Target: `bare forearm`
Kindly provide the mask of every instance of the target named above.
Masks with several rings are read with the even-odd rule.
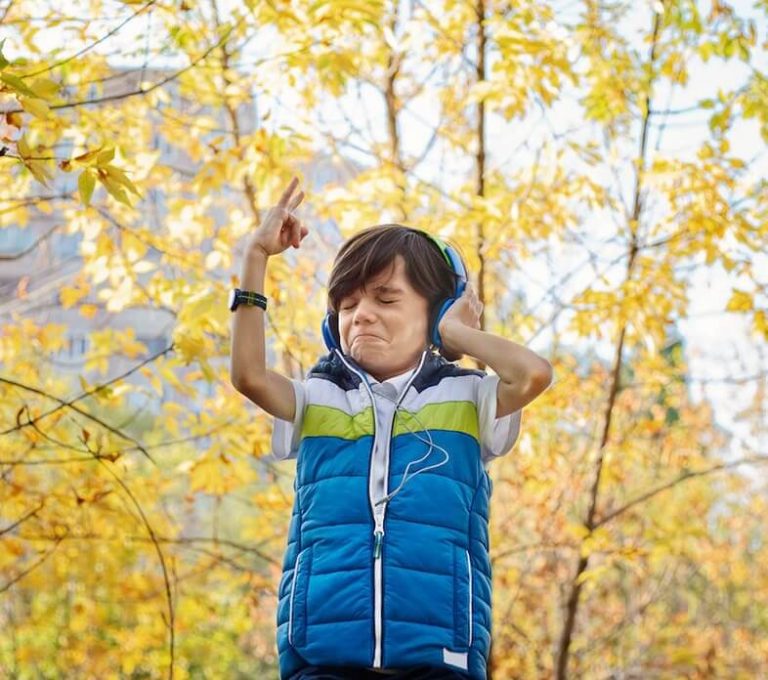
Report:
[[[265,310],[255,305],[240,304],[232,314],[232,331],[230,375],[233,385],[249,383],[253,384],[266,378],[265,341]],[[239,288],[264,294],[264,285],[268,256],[256,250],[247,252],[243,260]]]
[[[448,325],[441,333],[446,343],[460,348],[467,354],[491,367],[504,383],[527,385],[535,381],[550,382],[552,377],[552,366],[546,359],[524,346],[504,338],[460,323]]]

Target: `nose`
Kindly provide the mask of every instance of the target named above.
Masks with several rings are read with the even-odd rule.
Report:
[[[356,305],[353,316],[353,324],[358,325],[361,323],[367,323],[373,320],[375,320],[374,305],[365,298],[362,298]]]

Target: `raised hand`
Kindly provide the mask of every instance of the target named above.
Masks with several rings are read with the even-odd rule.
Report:
[[[468,281],[462,295],[445,312],[439,322],[438,329],[445,350],[450,353],[460,355],[466,352],[457,340],[455,332],[457,328],[467,327],[480,330],[480,316],[484,306],[477,296],[472,284]]]
[[[247,253],[257,249],[269,256],[281,253],[291,245],[295,248],[299,248],[302,240],[308,234],[308,230],[294,213],[304,197],[303,190],[294,196],[291,196],[298,185],[299,180],[295,175],[284,191],[277,204],[268,210],[262,222],[252,235],[246,249]]]

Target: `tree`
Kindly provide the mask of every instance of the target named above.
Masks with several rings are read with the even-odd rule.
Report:
[[[768,135],[764,53],[756,28],[768,9],[763,2],[747,14],[717,1],[706,17],[692,1],[653,4],[345,1],[236,4],[229,12],[216,2],[105,2],[89,22],[75,5],[38,11],[22,0],[7,5],[0,22],[12,31],[1,46],[0,229],[21,243],[0,260],[0,275],[13,286],[1,308],[0,589],[4,595],[0,667],[19,677],[110,674],[149,677],[214,674],[275,677],[274,598],[292,498],[290,464],[270,464],[270,420],[229,386],[227,290],[235,283],[242,240],[299,165],[314,182],[305,201],[310,235],[300,250],[269,262],[269,339],[276,368],[300,378],[320,353],[325,278],[339,242],[365,225],[401,220],[450,238],[462,246],[485,309],[484,328],[527,344],[548,332],[556,381],[523,416],[523,433],[512,452],[492,464],[495,598],[492,673],[496,678],[676,674],[703,677],[754,673],[766,652],[765,608],[748,592],[766,588],[763,477],[750,481],[741,470],[766,458],[717,426],[711,405],[691,398],[692,377],[677,327],[687,318],[693,272],[721,269],[735,277],[726,309],[750,319],[756,347],[768,336],[757,255],[766,249],[766,194],[760,163]],[[719,64],[733,75],[682,105],[666,103],[689,94],[688,80]],[[679,150],[669,130],[705,115],[709,123],[691,155]],[[76,330],[88,345],[73,371],[60,366]],[[541,301],[529,300],[534,263],[550,267]],[[738,131],[757,130],[751,158],[734,149]],[[76,243],[75,262],[56,261],[57,243]],[[759,429],[764,390],[756,390],[749,417]],[[762,372],[740,386],[762,385]]]

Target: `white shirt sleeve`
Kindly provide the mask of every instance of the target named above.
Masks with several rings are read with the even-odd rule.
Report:
[[[501,377],[495,374],[488,374],[477,382],[477,399],[481,453],[482,459],[484,463],[505,454],[512,448],[518,437],[521,425],[522,409],[516,411],[500,418],[496,418],[497,406],[497,387]]]
[[[292,422],[275,417],[271,442],[272,454],[272,459],[279,460],[295,459],[297,456],[304,412],[305,398],[303,382],[289,377],[294,389],[296,404],[295,416]]]

